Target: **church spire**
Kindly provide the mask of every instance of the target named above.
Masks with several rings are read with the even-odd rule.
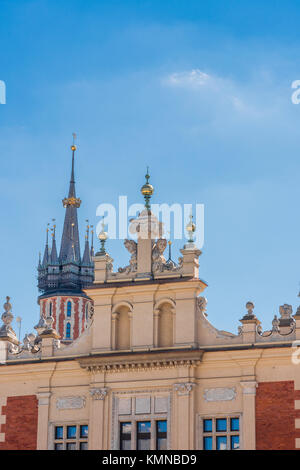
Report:
[[[63,199],[63,205],[66,210],[65,216],[64,225],[59,258],[61,263],[75,262],[80,264],[80,247],[78,225],[77,210],[80,206],[81,202],[80,198],[76,198],[75,184],[74,167],[75,153],[76,149],[75,142],[76,135],[73,133],[73,143],[71,147],[72,153],[72,161],[71,178],[70,180],[68,197]]]
[[[90,221],[86,220],[87,224],[85,239],[85,247],[83,256],[82,261],[82,266],[90,266],[91,264],[90,250],[89,243],[89,234],[90,226],[88,222]]]
[[[54,223],[52,229],[51,228],[52,234],[52,246],[50,258],[50,263],[51,265],[58,264],[58,258],[56,244],[56,227],[55,223]],[[55,222],[55,219],[52,221]]]

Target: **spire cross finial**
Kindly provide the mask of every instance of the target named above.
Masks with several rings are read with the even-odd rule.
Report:
[[[87,218],[86,221],[87,225],[86,230],[86,234],[85,238],[88,239],[89,237],[89,230],[90,228],[89,221]]]
[[[76,147],[75,143],[76,137],[77,137],[75,133],[73,133],[72,136],[73,136],[73,140],[71,148],[72,152],[73,150],[73,156],[74,154],[74,153],[77,147]]]
[[[53,225],[53,227],[51,228],[52,234],[52,236],[55,240],[56,229],[56,225],[55,223],[56,219],[54,218],[52,219]]]
[[[47,223],[46,234],[46,245],[48,245],[48,236],[50,223]]]
[[[93,255],[94,246],[93,248],[94,236],[94,232],[93,228],[94,228],[92,224],[91,226],[91,252]]]

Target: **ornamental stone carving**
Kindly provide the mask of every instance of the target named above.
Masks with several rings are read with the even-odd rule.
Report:
[[[218,388],[204,389],[204,397],[205,401],[209,402],[224,401],[230,401],[235,399],[236,395],[236,389],[234,388]]]
[[[153,247],[152,252],[152,268],[153,272],[163,271],[166,264],[166,260],[163,254],[167,245],[167,240],[162,238],[161,238],[156,241],[156,242]]]
[[[94,388],[90,389],[90,394],[93,399],[98,400],[104,400],[108,392],[108,388],[102,387],[104,388]]]
[[[125,239],[124,244],[125,248],[128,250],[131,255],[130,262],[129,260],[129,265],[123,268],[119,268],[118,271],[121,273],[126,273],[133,272],[137,271],[137,243],[133,240],[131,240]]]
[[[56,404],[56,408],[60,410],[76,409],[80,409],[85,407],[86,401],[85,397],[77,396],[73,396],[69,397],[61,397],[57,399]]]
[[[174,384],[174,389],[178,394],[178,396],[188,396],[192,390],[195,385],[196,384],[192,383],[186,382],[188,383],[182,383]]]
[[[250,395],[256,395],[256,389],[258,385],[256,381],[241,381],[240,384],[241,385],[243,390],[243,394]]]
[[[206,310],[207,306],[207,299],[205,297],[201,296],[196,299],[198,311],[202,314],[206,316],[207,316]]]

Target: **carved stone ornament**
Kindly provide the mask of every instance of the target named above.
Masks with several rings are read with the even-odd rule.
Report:
[[[204,392],[204,397],[205,401],[209,402],[226,401],[230,401],[235,399],[236,395],[236,390],[233,386],[233,388],[217,388],[205,389]]]
[[[167,244],[167,240],[162,238],[159,238],[154,245],[152,251],[152,268],[153,272],[163,271],[166,264],[166,260],[163,254],[166,248]]]
[[[177,392],[179,396],[185,396],[189,395],[193,388],[195,384],[194,383],[190,383],[186,382],[188,383],[182,383],[174,384],[174,390]]]
[[[125,239],[124,244],[125,248],[128,250],[131,255],[130,262],[129,260],[129,265],[123,268],[119,268],[118,271],[121,273],[126,273],[133,272],[137,271],[137,243],[133,240],[131,240]]]
[[[93,399],[98,400],[104,400],[108,392],[108,388],[104,388],[106,387],[102,388],[94,388],[90,389],[90,395],[91,395]]]
[[[292,306],[287,304],[285,304],[279,307],[279,312],[282,318],[290,318],[292,314]]]
[[[78,396],[75,396],[71,397],[61,397],[57,399],[56,404],[56,408],[60,410],[76,409],[80,409],[85,407],[86,401],[85,397]]]
[[[196,299],[197,303],[197,307],[200,313],[205,315],[206,317],[207,315],[206,311],[207,305],[207,299],[205,297],[201,296]]]

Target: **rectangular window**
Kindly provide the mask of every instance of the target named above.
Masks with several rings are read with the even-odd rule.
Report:
[[[137,422],[137,450],[150,450],[151,438],[151,421],[146,421],[142,422]]]
[[[152,421],[144,421],[120,422],[120,450],[163,450],[167,450],[167,431],[167,420],[157,420],[153,419]],[[133,443],[136,442],[136,448],[132,449]]]
[[[161,421],[156,421],[156,450],[167,450],[167,421],[165,420],[159,420]]]
[[[132,427],[131,422],[122,422],[124,423],[120,423],[120,450],[131,450],[131,433]]]
[[[203,449],[206,450],[236,450],[240,448],[240,419],[237,415],[232,417],[211,417],[202,419]]]
[[[88,450],[88,424],[83,424],[77,425],[71,424],[73,425],[59,425],[54,427],[54,450]]]

